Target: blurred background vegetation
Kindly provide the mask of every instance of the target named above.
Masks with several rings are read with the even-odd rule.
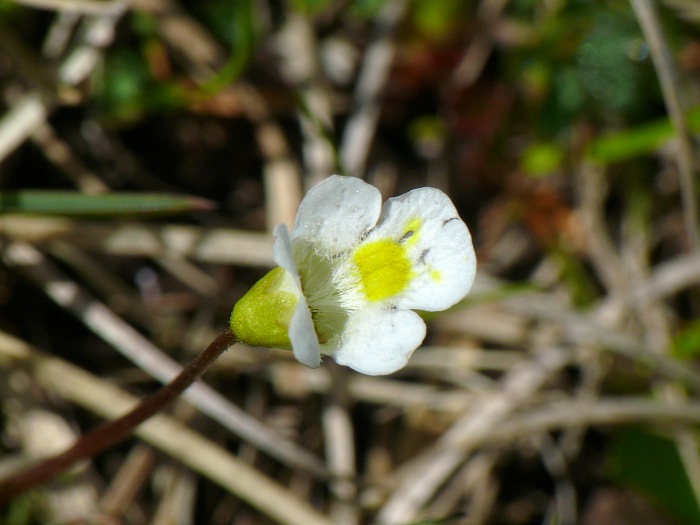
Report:
[[[385,198],[428,184],[448,192],[471,230],[480,263],[473,294],[448,313],[428,316],[429,335],[406,369],[388,378],[362,377],[327,360],[319,370],[304,369],[287,352],[234,346],[207,374],[205,384],[137,436],[0,509],[0,524],[70,523],[111,524],[519,524],[700,524],[699,392],[700,230],[697,207],[700,116],[700,7],[696,0],[7,0],[0,2],[0,479],[37,459],[60,451],[103,419],[118,416],[192,359],[224,326],[233,303],[272,265],[270,231],[279,222],[291,223],[304,191],[331,173],[359,176],[379,187]]]

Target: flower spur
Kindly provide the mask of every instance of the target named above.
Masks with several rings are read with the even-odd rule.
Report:
[[[370,375],[389,374],[403,367],[412,353],[423,341],[426,331],[425,322],[412,310],[441,311],[459,302],[468,292],[475,277],[476,259],[469,232],[449,198],[436,188],[421,188],[388,200],[382,205],[379,190],[359,179],[334,175],[310,190],[302,201],[291,234],[283,224],[276,227],[273,248],[274,261],[279,265],[259,281],[235,306],[231,316],[231,327],[240,340],[252,345],[291,347],[297,360],[310,367],[319,367],[322,354],[331,356],[338,363]]]

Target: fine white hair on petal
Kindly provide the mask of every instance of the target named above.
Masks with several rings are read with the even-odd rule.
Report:
[[[292,242],[303,241],[315,247],[321,255],[336,255],[356,246],[365,233],[375,226],[381,210],[381,195],[376,188],[356,178],[333,175],[310,190],[301,202],[291,234]]]
[[[331,354],[336,362],[368,375],[384,375],[392,373],[404,367],[413,352],[422,342],[426,333],[425,323],[417,314],[409,310],[389,310],[378,308],[371,308],[351,315],[339,345]]]
[[[392,304],[399,308],[439,311],[450,307],[462,299],[471,288],[476,272],[476,258],[469,231],[448,196],[439,190],[432,188],[420,188],[386,201],[376,228],[367,240],[390,237],[399,242],[404,242],[412,265],[413,276],[406,291],[391,300]],[[409,234],[405,230],[409,227],[416,230]]]
[[[286,224],[278,224],[273,231],[274,236],[273,245],[273,258],[277,265],[298,278],[299,274],[294,258],[293,250],[288,230]]]

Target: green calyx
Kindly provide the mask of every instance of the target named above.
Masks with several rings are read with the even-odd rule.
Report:
[[[289,347],[288,327],[298,300],[294,291],[296,286],[293,276],[278,266],[270,271],[251,288],[234,306],[230,319],[230,328],[240,341],[253,346],[276,347]]]

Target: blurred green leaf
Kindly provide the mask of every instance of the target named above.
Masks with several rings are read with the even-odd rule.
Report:
[[[17,498],[9,504],[3,525],[26,525],[33,523],[32,518],[32,511],[36,506],[37,503],[32,495],[25,495],[25,496]]]
[[[205,92],[215,92],[227,87],[242,74],[249,62],[254,50],[257,39],[256,23],[254,6],[252,0],[238,0],[234,2],[218,2],[213,5],[217,8],[206,10],[210,23],[216,30],[217,34],[230,43],[230,55],[225,65],[202,87]]]
[[[514,15],[530,26],[536,37],[520,47],[515,47],[506,54],[505,61],[515,66],[518,85],[522,85],[528,98],[527,109],[537,121],[538,135],[552,138],[569,132],[578,121],[583,120],[592,125],[607,125],[620,122],[637,123],[658,114],[660,95],[653,68],[637,22],[627,2],[615,0],[593,4],[586,0],[568,0],[546,8],[539,2],[521,0],[513,4]]]
[[[291,0],[291,5],[296,9],[312,14],[320,12],[331,4],[331,0]]]
[[[370,18],[377,15],[386,2],[386,0],[353,0],[350,6],[350,12],[351,14],[360,18]]]
[[[594,281],[582,261],[573,253],[563,245],[558,245],[550,248],[549,254],[560,269],[562,277],[568,287],[572,300],[576,306],[583,308],[587,307],[593,304],[597,297],[597,288]]]
[[[538,143],[530,146],[526,149],[521,159],[521,167],[528,175],[537,178],[549,175],[560,167],[563,161],[565,154],[564,150],[558,145],[554,143]]]
[[[610,447],[608,459],[612,476],[620,482],[638,491],[683,522],[692,525],[700,524],[700,511],[681,459],[674,444],[670,439],[639,429],[628,429],[619,433]]]
[[[628,9],[607,12],[599,14],[591,31],[579,46],[576,55],[576,77],[592,98],[602,102],[607,106],[621,110],[634,110],[641,98],[639,91],[641,77],[640,64],[647,58],[646,54],[635,50],[640,46],[641,36],[638,25]]]
[[[607,163],[616,162],[652,153],[674,137],[674,131],[669,119],[661,119],[638,127],[622,131],[610,133],[602,136],[591,143],[588,149],[587,155],[590,160],[601,163]],[[690,130],[694,132],[700,131],[700,106],[690,109],[686,116],[686,122]]]
[[[466,3],[460,0],[415,0],[412,7],[413,11],[413,23],[424,33],[432,37],[438,37],[446,33],[455,24],[465,19],[465,11]]]
[[[447,132],[443,119],[433,115],[423,115],[413,120],[410,124],[407,131],[410,139],[411,139],[418,154],[427,159],[434,159],[443,154]]]
[[[142,94],[149,80],[149,76],[145,62],[139,54],[129,50],[119,50],[107,55],[99,92],[103,108],[118,117],[127,118],[132,115],[140,113],[142,108]]]
[[[144,39],[153,38],[158,38],[158,21],[157,17],[150,13],[143,11],[134,11],[129,19],[130,21],[131,27],[137,35]]]
[[[9,12],[14,9],[16,9],[17,6],[16,2],[9,0],[0,0],[0,13],[4,14]]]
[[[187,100],[184,90],[172,80],[160,81],[152,78],[145,60],[141,54],[127,49],[121,49],[107,54],[106,61],[97,91],[99,102],[98,107],[110,118],[123,121],[131,121],[140,118],[147,113],[167,111],[183,107]]]
[[[653,152],[673,136],[673,129],[668,121],[664,120],[629,130],[607,134],[592,142],[588,150],[588,158],[596,162],[606,163],[619,161]]]
[[[691,323],[678,333],[674,338],[672,348],[674,355],[679,358],[686,359],[694,358],[700,356],[700,319]]]
[[[186,196],[133,193],[119,193],[100,195],[87,195],[74,192],[56,191],[0,191],[0,214],[25,214],[114,217],[127,216],[162,215],[179,214],[212,209],[212,204],[207,200]]]

